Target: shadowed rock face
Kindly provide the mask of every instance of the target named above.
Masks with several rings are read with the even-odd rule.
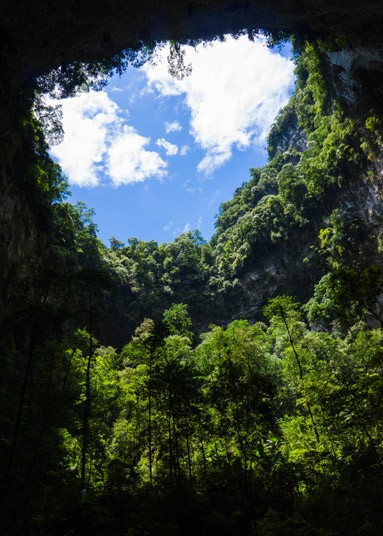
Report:
[[[207,39],[223,33],[235,33],[244,29],[261,29],[271,32],[285,32],[302,36],[319,37],[335,36],[354,39],[358,35],[362,42],[373,41],[375,32],[381,24],[383,8],[380,0],[293,0],[129,0],[38,0],[34,2],[23,0],[2,0],[0,10],[0,48],[2,72],[8,71],[16,86],[59,65],[75,61],[89,61],[106,59],[127,48],[136,46],[139,41],[174,39]]]

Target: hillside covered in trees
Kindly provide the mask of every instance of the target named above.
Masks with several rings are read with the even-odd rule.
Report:
[[[130,239],[126,245],[114,238],[108,249],[98,238],[91,211],[81,204],[73,205],[67,201],[68,186],[60,169],[48,156],[47,137],[59,131],[53,109],[41,107],[38,121],[34,113],[41,93],[56,90],[58,82],[64,95],[79,89],[97,72],[123,69],[120,56],[114,63],[88,64],[40,76],[26,97],[24,107],[7,132],[6,156],[2,159],[2,174],[13,172],[12,185],[3,178],[1,276],[0,316],[1,340],[0,418],[1,524],[5,535],[260,535],[382,535],[383,433],[382,191],[383,79],[376,55],[354,43],[347,48],[342,40],[307,40],[295,37],[297,84],[289,105],[280,112],[268,138],[269,161],[263,169],[250,169],[250,177],[219,210],[214,237],[207,243],[197,231],[184,233],[167,245]],[[124,54],[123,61],[138,61],[134,51]],[[358,49],[360,61],[351,63]]]

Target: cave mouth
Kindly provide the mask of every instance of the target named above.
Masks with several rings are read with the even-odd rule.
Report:
[[[155,50],[154,59],[138,69],[130,65],[124,74],[112,76],[105,87],[98,91],[80,92],[76,97],[60,100],[64,136],[58,145],[51,145],[51,155],[62,167],[69,181],[72,202],[82,201],[95,211],[94,219],[101,239],[107,244],[110,238],[116,237],[124,242],[130,237],[167,243],[183,232],[198,229],[207,240],[214,233],[214,220],[221,203],[231,198],[234,190],[249,178],[249,169],[263,166],[267,160],[267,134],[278,112],[287,104],[294,88],[294,68],[290,41],[285,41],[277,47],[268,46],[265,38],[260,35],[251,41],[246,35],[235,38],[229,35],[223,40],[181,47],[185,69],[192,69],[186,77],[169,74],[169,44]],[[56,99],[49,103],[57,106]]]

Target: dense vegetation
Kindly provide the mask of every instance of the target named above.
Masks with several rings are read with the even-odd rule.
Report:
[[[369,108],[358,114],[334,100],[322,71],[324,48],[307,43],[297,59],[297,88],[288,106],[281,112],[269,136],[269,162],[264,168],[250,170],[251,177],[220,210],[213,239],[207,244],[197,231],[182,234],[173,243],[161,244],[130,239],[126,245],[113,238],[108,249],[99,241],[89,210],[81,204],[72,205],[66,201],[67,187],[59,167],[50,160],[41,126],[30,112],[19,127],[25,149],[19,185],[34,209],[38,251],[28,270],[2,265],[1,328],[1,428],[0,461],[4,484],[1,499],[5,534],[227,535],[380,535],[383,530],[381,507],[383,458],[382,381],[383,318],[381,314],[382,276],[381,271],[382,223],[378,215],[363,209],[369,185],[377,181],[373,161],[377,157],[382,134],[380,110]],[[281,259],[273,278],[261,269],[266,263]],[[248,279],[259,270],[264,280]]]

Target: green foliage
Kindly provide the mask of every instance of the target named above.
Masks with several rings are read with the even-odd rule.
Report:
[[[124,316],[124,320],[128,325],[128,332],[146,317],[151,317],[158,321],[165,309],[178,302],[188,304],[192,320],[199,319],[209,307],[210,298],[208,294],[207,283],[212,263],[211,248],[203,239],[198,230],[181,234],[173,243],[158,245],[155,241],[146,242],[131,238],[126,245],[112,243],[112,247],[107,252],[107,259],[112,273],[116,275],[116,279],[113,294],[113,302],[118,305],[117,311]]]
[[[363,320],[369,318],[381,323],[379,297],[382,290],[382,271],[380,265],[368,263],[373,256],[373,252],[378,251],[379,245],[378,237],[371,232],[366,223],[356,218],[348,219],[343,218],[339,211],[334,211],[329,220],[329,226],[319,231],[319,254],[324,258],[329,270],[320,280],[315,287],[314,295],[307,305],[308,316],[312,322],[320,320],[336,321],[341,328],[348,328],[358,320]]]
[[[383,521],[368,510],[354,516],[354,504],[372,504],[379,499],[378,485],[382,463],[383,428],[379,401],[383,392],[382,376],[383,330],[357,328],[352,336],[344,337],[336,334],[308,330],[298,303],[287,295],[270,300],[265,312],[270,324],[251,324],[243,320],[234,321],[225,328],[214,326],[195,348],[191,347],[185,305],[178,304],[165,312],[162,322],[167,327],[165,331],[151,320],[145,319],[119,357],[112,348],[98,347],[92,363],[92,410],[88,501],[93,500],[99,516],[96,526],[112,527],[117,535],[127,530],[166,533],[173,529],[188,534],[190,527],[206,535],[229,526],[230,533],[239,536],[256,524],[261,534],[295,534],[299,527],[303,534],[327,534],[331,530],[336,533],[338,524],[355,535],[366,522],[378,527]],[[76,335],[76,350],[72,352],[71,381],[78,401],[72,414],[73,424],[59,430],[63,453],[62,464],[75,475],[79,469],[82,435],[81,422],[85,364],[89,335],[83,331]],[[330,514],[330,500],[346,495],[351,503],[339,498],[341,522]],[[102,497],[107,497],[109,511],[106,519],[99,504]],[[355,471],[366,484],[353,485]],[[173,514],[182,501],[183,517]],[[370,495],[363,498],[363,490]]]
[[[183,336],[188,337],[192,334],[190,330],[192,324],[190,319],[187,314],[187,306],[184,304],[179,304],[171,306],[171,308],[164,312],[163,319],[163,323],[165,330],[167,334],[172,335],[179,334]]]
[[[171,41],[170,44],[170,49],[168,57],[168,70],[170,74],[178,80],[182,80],[186,76],[190,76],[193,67],[189,64],[185,65],[184,59],[185,57],[185,49],[181,49],[181,45],[179,42]]]

